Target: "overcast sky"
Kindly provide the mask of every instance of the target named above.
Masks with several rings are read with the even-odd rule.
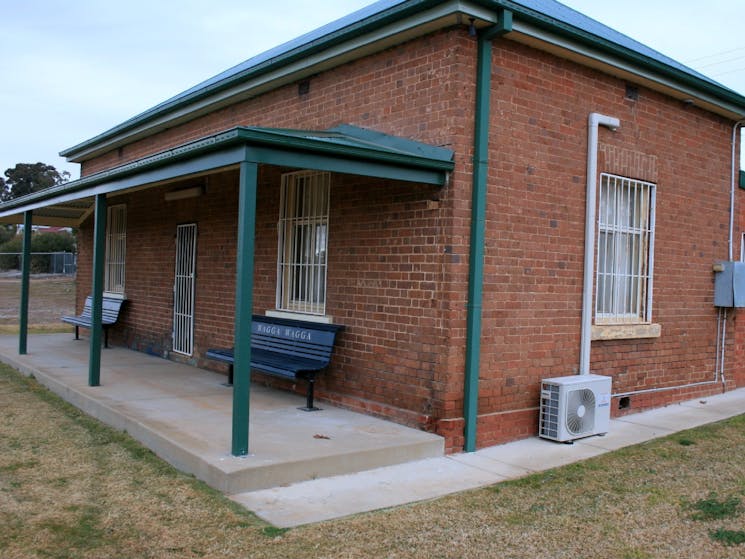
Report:
[[[71,172],[73,178],[79,177],[78,166],[58,157],[58,152],[96,135],[174,95],[246,59],[369,4],[372,0],[274,0],[266,3],[255,0],[64,0],[0,0],[0,173],[19,162],[31,163],[41,161]],[[699,0],[625,0],[621,3],[595,0],[568,0],[564,3],[704,73],[740,93],[745,95],[745,2],[741,0],[708,0],[704,7]]]

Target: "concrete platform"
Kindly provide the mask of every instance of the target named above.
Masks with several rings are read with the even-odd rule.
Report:
[[[222,386],[223,376],[123,349],[103,351],[102,387],[87,388],[87,342],[73,342],[70,335],[31,336],[28,356],[17,356],[17,338],[0,335],[0,359],[31,375],[90,414],[127,431],[177,467],[198,476],[277,527],[291,527],[414,502],[487,485],[557,467],[684,430],[745,413],[745,388],[612,420],[608,435],[589,437],[567,445],[534,437],[465,454],[442,455],[443,441],[439,437],[326,405],[323,412],[308,414],[294,409],[304,404],[302,397],[256,386],[251,393],[250,457],[236,458],[229,455],[231,390]]]
[[[115,428],[124,430],[180,470],[190,473],[224,493],[231,494],[280,486],[323,477],[345,474],[443,455],[444,441],[438,436],[339,408],[320,402],[321,412],[306,412],[298,410],[305,402],[304,397],[252,384],[249,427],[249,456],[238,458],[231,455],[232,388],[223,386],[226,376],[121,348],[102,349],[101,387],[88,387],[88,340],[74,341],[72,334],[30,335],[27,356],[17,355],[17,336],[0,336],[0,360],[35,378],[67,401]]]
[[[557,443],[536,437],[487,448],[468,454],[458,454],[423,460],[352,474],[304,482],[285,487],[280,487],[234,495],[232,498],[276,526],[289,527],[336,518],[356,513],[395,506],[497,483],[593,457],[617,449],[745,413],[745,388],[726,393],[623,417],[610,422],[608,435],[590,437],[567,444]]]

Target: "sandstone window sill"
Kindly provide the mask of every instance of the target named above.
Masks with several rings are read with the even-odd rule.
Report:
[[[316,315],[300,313],[294,313],[290,311],[266,310],[265,312],[265,316],[277,318],[281,318],[311,322],[330,324],[333,324],[333,317],[326,315]]]
[[[625,324],[603,325],[592,325],[591,338],[593,341],[608,340],[634,339],[658,338],[661,336],[661,324]]]

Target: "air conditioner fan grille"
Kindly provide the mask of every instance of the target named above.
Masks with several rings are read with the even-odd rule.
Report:
[[[559,411],[559,405],[560,387],[554,384],[544,383],[542,387],[542,402],[540,416],[540,435],[546,437],[556,439],[559,435],[559,428],[560,422]]]
[[[569,391],[567,398],[566,426],[568,431],[575,435],[579,435],[593,431],[595,422],[595,415],[596,401],[594,392],[590,389],[584,388],[584,389]]]

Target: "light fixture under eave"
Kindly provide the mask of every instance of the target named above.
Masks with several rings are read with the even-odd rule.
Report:
[[[469,18],[469,23],[468,30],[469,36],[474,37],[478,34],[477,33],[475,26],[475,18]]]
[[[187,188],[172,191],[164,193],[164,201],[173,201],[185,199],[198,197],[204,194],[205,191],[204,186],[198,186]]]

